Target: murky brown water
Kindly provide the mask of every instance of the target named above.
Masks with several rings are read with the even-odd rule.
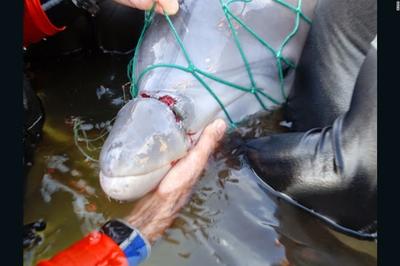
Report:
[[[142,265],[327,265],[376,265],[376,243],[356,240],[331,231],[313,217],[275,198],[259,185],[257,178],[242,161],[231,154],[230,147],[223,147],[210,161],[202,179],[197,185],[191,202],[182,211],[171,229],[153,246],[151,258]],[[27,178],[24,206],[24,220],[25,224],[43,217],[47,222],[43,243],[24,254],[24,265],[33,265],[40,259],[50,257],[111,217],[124,217],[131,209],[134,203],[121,203],[108,199],[99,186],[97,163],[86,160],[75,145],[70,117],[80,117],[89,124],[99,127],[88,131],[94,136],[99,134],[123,104],[122,84],[127,82],[126,67],[129,57],[82,56],[33,65],[31,70],[35,78],[34,86],[41,98],[47,114],[43,139],[35,153],[34,163]],[[276,113],[262,123],[256,118],[241,129],[242,133],[261,135],[273,131],[285,130],[279,126],[280,114]],[[82,146],[95,157],[97,151],[91,151]]]

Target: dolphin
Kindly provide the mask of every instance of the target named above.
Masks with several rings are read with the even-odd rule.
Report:
[[[231,123],[243,120],[248,116],[265,109],[275,109],[285,102],[285,97],[290,91],[295,75],[295,66],[299,61],[313,16],[316,0],[186,0],[180,3],[180,12],[169,19],[177,31],[175,36],[165,16],[155,15],[151,24],[145,33],[138,57],[136,75],[140,75],[148,66],[159,64],[172,64],[186,67],[190,71],[168,67],[159,67],[146,72],[138,82],[139,94],[121,108],[100,153],[100,184],[105,193],[112,198],[127,201],[139,198],[154,189],[175,163],[185,155],[198,138],[206,125],[217,118],[222,118]],[[229,84],[261,91],[257,94],[233,88]],[[238,20],[226,18],[227,8]],[[179,46],[178,35],[187,53]],[[214,76],[228,83],[220,82],[209,77]],[[210,88],[211,92],[206,89],[204,83]],[[237,21],[243,21],[244,26]]]

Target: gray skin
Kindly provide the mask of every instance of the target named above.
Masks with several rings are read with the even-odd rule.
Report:
[[[195,142],[206,125],[217,118],[227,119],[217,102],[192,75],[183,71],[169,68],[158,68],[146,74],[139,84],[140,92],[139,96],[125,105],[118,114],[114,125],[102,149],[100,157],[100,182],[104,191],[112,198],[120,200],[132,200],[140,197],[152,190],[160,181],[176,161],[183,157]],[[196,67],[236,84],[249,87],[250,83],[243,61],[235,44],[219,0],[186,0],[180,6],[180,11],[172,20],[193,62]],[[291,10],[273,1],[254,0],[248,3],[238,2],[231,5],[232,11],[276,50],[288,34],[294,29],[295,15]],[[150,64],[170,63],[184,66],[188,65],[164,17],[157,15],[147,32],[140,51],[138,73]],[[281,102],[285,100],[281,94],[276,59],[273,54],[242,28],[238,27],[237,32],[252,71],[257,86]],[[222,85],[209,79],[204,79],[219,97],[234,121],[238,121],[263,109],[254,95]],[[300,20],[298,32],[288,43],[281,54],[297,65],[310,27],[305,21]],[[316,0],[305,0],[302,5],[302,12],[312,20]],[[288,95],[294,79],[294,70],[288,70],[285,77],[285,90]],[[265,105],[270,109],[278,107],[267,99],[262,98]],[[285,1],[297,7],[297,0]]]
[[[345,0],[332,1],[321,0],[316,8],[315,17],[298,69],[286,110],[287,119],[293,122],[293,132],[274,135],[258,139],[246,140],[242,148],[250,165],[267,186],[275,191],[279,196],[321,218],[337,229],[354,236],[366,239],[374,239],[377,235],[376,221],[377,215],[377,48],[370,44],[376,36],[376,1],[370,0],[363,1]]]

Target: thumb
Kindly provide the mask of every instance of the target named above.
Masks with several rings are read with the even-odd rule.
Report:
[[[192,187],[197,180],[205,166],[211,153],[213,152],[224,135],[227,126],[223,119],[217,119],[203,130],[201,137],[195,146],[191,149],[187,155],[183,158],[171,169],[167,175],[161,182],[158,188],[160,194],[178,193],[184,187]]]
[[[219,141],[221,140],[224,135],[227,126],[223,119],[218,119],[206,127],[203,131],[199,140],[191,152],[195,154],[195,156],[199,156],[201,158],[208,158],[210,155],[215,149]]]

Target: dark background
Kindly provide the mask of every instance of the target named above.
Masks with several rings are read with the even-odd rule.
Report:
[[[22,91],[23,65],[22,58],[22,37],[23,1],[19,0],[1,1],[1,21],[0,25],[1,33],[1,100],[0,175],[0,179],[2,211],[0,217],[1,253],[1,265],[22,265],[22,230],[23,200],[22,189],[23,185],[22,160],[22,128],[23,124]],[[400,181],[397,168],[400,148],[399,140],[400,136],[396,126],[400,106],[398,92],[400,88],[400,12],[396,11],[396,0],[378,1],[378,131],[378,172],[379,176],[378,195],[378,229],[379,234],[378,245],[378,257],[379,265],[398,265],[397,251],[399,236],[398,230],[399,226],[398,212]]]

